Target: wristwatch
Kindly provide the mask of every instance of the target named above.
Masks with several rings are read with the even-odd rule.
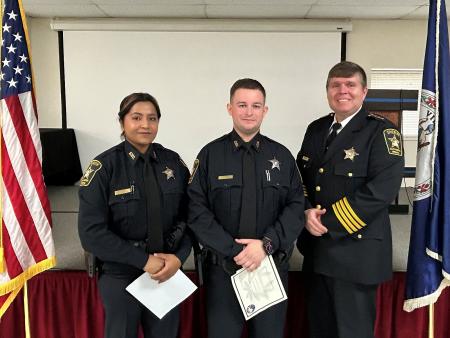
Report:
[[[263,243],[263,247],[267,255],[272,255],[274,252],[272,241],[271,239],[267,237],[263,237],[262,241]]]

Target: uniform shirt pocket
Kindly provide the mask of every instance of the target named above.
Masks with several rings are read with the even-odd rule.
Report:
[[[125,188],[123,189],[113,189],[110,196],[109,201],[109,205],[112,222],[112,226],[119,234],[126,235],[127,233],[127,229],[133,222],[135,216],[139,209],[138,204],[140,200],[140,196],[139,191],[133,188]],[[128,192],[124,192],[129,189],[131,190]],[[145,213],[145,210],[142,211]]]
[[[228,214],[232,211],[240,210],[242,189],[242,178],[235,175],[220,175],[211,180],[211,194],[212,198],[211,202],[215,211],[220,214],[224,212]]]
[[[161,184],[162,200],[162,214],[164,221],[165,231],[169,231],[172,226],[176,224],[178,216],[181,211],[181,206],[185,192],[182,180],[177,181],[170,179],[166,182]]]
[[[282,180],[275,179],[270,181],[266,180],[263,181],[263,210],[271,210],[272,218],[276,217],[281,206],[285,205],[287,196],[289,189],[289,184],[288,184]]]
[[[345,195],[351,197],[353,196],[355,191],[366,182],[367,178],[367,167],[357,163],[347,162],[349,163],[343,162],[335,165],[334,172],[337,179],[336,182],[337,183],[335,188],[341,191],[345,191]]]

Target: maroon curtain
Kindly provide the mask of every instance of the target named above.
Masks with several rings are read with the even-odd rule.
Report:
[[[89,279],[84,271],[49,271],[36,276],[28,283],[30,318],[30,326],[32,338],[102,338],[104,316],[102,306],[97,291],[96,279]],[[402,310],[405,281],[405,273],[395,273],[393,280],[382,284],[378,290],[377,301],[378,313],[376,323],[376,338],[428,338],[428,308],[422,308],[408,314]],[[302,276],[301,272],[290,272],[289,280],[288,305],[288,313],[285,332],[285,338],[307,338],[306,312],[304,302],[304,289]],[[204,290],[198,290],[181,305],[181,318],[180,338],[207,338],[206,329],[206,314],[204,306]],[[24,338],[23,296],[21,292],[5,314],[0,324],[0,338]],[[435,338],[450,337],[450,295],[448,291],[444,291],[435,307]],[[197,278],[193,272],[187,272],[188,276],[195,282]]]

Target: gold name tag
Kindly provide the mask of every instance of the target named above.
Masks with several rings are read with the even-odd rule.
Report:
[[[218,176],[218,180],[228,180],[233,179],[234,176],[232,175],[220,175],[222,176]]]
[[[121,195],[129,193],[131,193],[132,189],[130,188],[124,188],[126,189],[117,190],[114,192],[115,196]]]

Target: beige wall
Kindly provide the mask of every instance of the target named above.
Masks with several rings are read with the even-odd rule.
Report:
[[[39,120],[39,126],[46,128],[61,128],[61,110],[60,87],[59,68],[58,39],[57,32],[50,29],[50,19],[34,18],[28,18],[27,20],[31,43],[31,51],[37,103]]]
[[[373,68],[422,68],[426,41],[427,24],[427,20],[354,20],[352,31],[348,33],[347,48],[347,59],[355,62],[361,65],[366,71],[369,77],[368,82],[370,88],[370,70]],[[406,139],[404,143],[405,145],[405,158],[406,166],[415,166],[416,157],[417,139]],[[408,180],[408,185],[412,185],[412,180]]]

